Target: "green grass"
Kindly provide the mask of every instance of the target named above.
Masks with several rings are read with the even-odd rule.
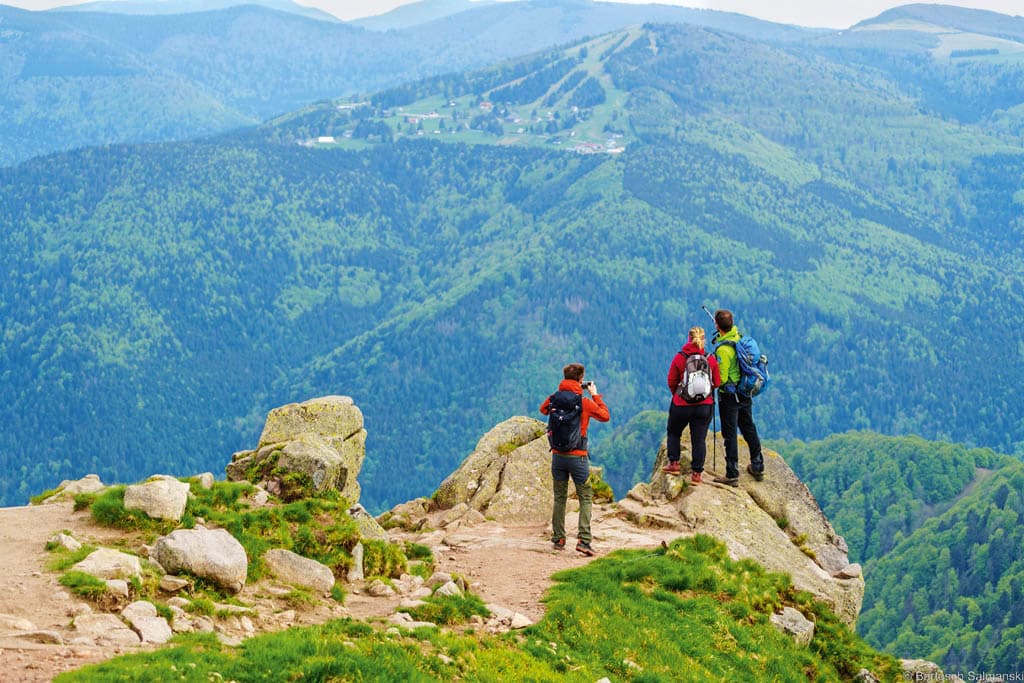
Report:
[[[450,625],[466,623],[472,615],[489,616],[490,612],[479,597],[469,593],[459,595],[431,596],[424,600],[425,605],[400,611],[407,611],[416,621],[426,621],[443,625]]]
[[[900,681],[897,660],[872,650],[825,606],[793,588],[788,576],[769,573],[751,561],[731,562],[724,545],[706,536],[675,541],[667,549],[616,551],[583,567],[561,572],[546,597],[547,613],[539,623],[523,631],[500,636],[421,629],[396,635],[350,619],[254,637],[237,649],[226,648],[208,636],[176,639],[171,647],[150,653],[133,654],[61,675],[55,681],[207,681],[215,672],[225,680],[494,681],[562,681],[591,683],[603,677],[618,681],[849,681],[864,667],[884,681]],[[786,604],[795,607],[816,622],[816,634],[809,647],[800,647],[769,624],[769,615]]]
[[[102,580],[89,574],[79,571],[68,571],[59,578],[59,583],[68,588],[73,593],[80,596],[92,599],[99,599],[107,593],[108,589],[106,583]]]

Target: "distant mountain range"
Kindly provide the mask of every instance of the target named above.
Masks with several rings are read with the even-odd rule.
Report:
[[[568,0],[484,4],[450,17],[382,34],[349,24],[315,20],[294,13],[248,5],[201,13],[144,16],[90,11],[28,12],[0,5],[1,51],[6,66],[0,70],[0,164],[10,164],[40,154],[89,145],[181,139],[213,134],[248,125],[323,99],[357,96],[432,75],[474,68],[646,21],[698,23],[770,39],[800,36],[801,30],[734,15],[654,5],[634,5]]]
[[[215,11],[245,5],[257,6],[278,11],[291,13],[323,21],[334,22],[340,21],[335,16],[314,7],[308,7],[289,0],[97,0],[99,1],[59,6],[56,11],[67,12],[93,12],[135,15],[165,15]]]

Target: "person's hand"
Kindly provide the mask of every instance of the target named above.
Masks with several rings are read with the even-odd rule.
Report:
[[[597,388],[595,383],[593,381],[589,381],[587,387],[591,395],[595,395],[599,394],[599,392]]]

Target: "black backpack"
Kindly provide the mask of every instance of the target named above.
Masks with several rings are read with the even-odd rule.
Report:
[[[710,368],[706,355],[699,353],[685,355],[685,368],[681,379],[676,389],[676,394],[689,404],[700,404],[710,396],[713,388]]]
[[[547,434],[551,450],[561,452],[568,452],[586,449],[586,440],[581,434],[581,419],[583,410],[582,395],[568,390],[563,390],[552,394],[549,398],[548,429]]]

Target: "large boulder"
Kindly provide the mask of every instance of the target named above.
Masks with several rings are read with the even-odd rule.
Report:
[[[156,540],[151,551],[151,558],[169,573],[187,572],[198,577],[207,579],[232,592],[238,592],[244,587],[247,575],[248,558],[242,545],[225,529],[180,529]]]
[[[269,549],[263,556],[264,561],[269,569],[277,578],[286,583],[311,589],[322,594],[330,593],[335,583],[335,578],[330,568],[317,561],[307,558],[285,549]]]
[[[44,504],[57,503],[70,499],[79,494],[97,493],[105,489],[106,485],[102,483],[98,475],[94,474],[89,474],[78,480],[63,480],[52,495],[46,498],[43,502]]]
[[[668,461],[664,441],[656,457],[649,490],[652,498],[670,499],[689,531],[713,536],[723,541],[733,557],[753,559],[770,570],[790,574],[796,587],[810,592],[829,604],[845,624],[854,625],[861,607],[864,591],[864,577],[848,562],[846,542],[834,530],[808,489],[777,453],[764,448],[765,476],[760,483],[748,475],[749,451],[743,439],[739,441],[740,486],[736,488],[711,483],[714,476],[725,473],[724,448],[719,435],[716,445],[708,435],[704,484],[687,486],[688,476],[666,475],[660,470]],[[684,432],[681,465],[685,473],[691,464],[688,434]],[[620,503],[627,511],[636,505],[628,500]]]
[[[227,469],[227,478],[232,481],[248,480],[258,484],[272,493],[287,498],[295,498],[310,493],[333,489],[338,491],[351,503],[357,502],[361,493],[357,478],[365,457],[365,432],[362,413],[349,396],[328,396],[276,408],[269,413],[256,450],[235,453]]]
[[[143,483],[129,486],[125,489],[124,500],[124,507],[129,510],[140,510],[153,519],[180,521],[187,503],[190,489],[189,485],[169,476],[158,475]]]
[[[434,503],[441,509],[452,509],[462,503],[499,522],[514,523],[537,523],[550,520],[552,508],[551,477],[550,470],[551,458],[546,436],[546,426],[542,421],[517,415],[501,423],[488,432],[455,472],[445,479],[433,496]]]
[[[140,559],[136,556],[127,554],[119,551],[107,548],[98,548],[71,568],[102,579],[123,579],[135,577],[141,578],[142,570]]]

